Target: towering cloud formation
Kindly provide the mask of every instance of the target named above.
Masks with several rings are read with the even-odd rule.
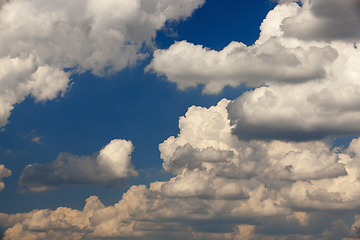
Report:
[[[351,227],[344,223],[339,213],[359,208],[360,180],[359,172],[360,162],[360,140],[354,139],[347,149],[337,148],[333,149],[325,143],[317,141],[299,143],[295,142],[269,141],[241,141],[230,133],[232,129],[227,111],[228,100],[224,99],[210,109],[192,106],[179,122],[180,134],[176,137],[172,136],[159,145],[164,169],[177,175],[168,181],[150,183],[150,189],[145,186],[132,186],[114,206],[105,207],[96,196],[90,197],[82,211],[61,207],[54,211],[45,209],[14,215],[0,214],[0,224],[11,227],[5,232],[5,239],[30,239],[51,238],[55,239],[122,238],[168,239],[170,236],[175,239],[242,239],[247,236],[257,239],[280,239],[290,235],[297,239],[315,239],[315,234],[323,239],[333,239],[334,234],[345,236],[356,236],[358,217]],[[112,152],[113,148],[108,145],[100,153],[98,159]],[[274,232],[274,226],[287,228],[284,232]]]
[[[1,164],[0,167],[0,191],[2,191],[3,190],[5,186],[3,181],[3,177],[4,178],[11,176],[11,170],[10,170],[6,168],[5,168],[3,164]]]
[[[157,30],[163,27],[164,23],[169,20],[177,20],[190,16],[193,11],[205,2],[202,0],[177,1],[173,0],[155,0],[145,1],[139,0],[127,1],[123,0],[117,1],[85,0],[74,1],[66,0],[55,0],[50,2],[45,0],[17,1],[0,1],[0,83],[2,87],[0,91],[0,126],[4,126],[14,105],[24,100],[26,96],[30,94],[38,101],[50,100],[67,91],[70,73],[81,73],[89,70],[94,74],[102,76],[115,73],[128,66],[134,65],[137,61],[147,56],[140,49],[145,45],[151,48]]]
[[[42,164],[34,164],[26,166],[21,175],[19,181],[19,185],[24,185],[31,191],[43,191],[71,184],[95,184],[99,183],[118,184],[124,185],[127,178],[131,176],[138,176],[138,172],[134,170],[134,167],[131,163],[131,154],[134,148],[130,140],[129,141],[118,139],[114,139],[97,153],[92,156],[74,156],[68,153],[60,153],[56,160]]]

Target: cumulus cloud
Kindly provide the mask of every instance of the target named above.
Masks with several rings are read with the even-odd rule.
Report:
[[[298,39],[309,40],[331,41],[336,40],[344,40],[352,42],[359,40],[360,34],[360,29],[359,25],[360,21],[360,1],[356,0],[344,0],[340,1],[336,0],[321,0],[313,1],[306,0],[302,1],[303,5],[296,16],[291,17],[284,19],[281,27],[284,32],[284,35],[288,37],[293,37]]]
[[[146,46],[152,48],[152,42],[156,35],[156,31],[162,28],[166,21],[183,19],[191,15],[194,10],[203,4],[204,0],[175,1],[171,0],[131,1],[105,1],[94,0],[66,1],[58,0],[49,2],[44,0],[18,1],[4,1],[0,2],[0,70],[0,83],[2,87],[0,91],[0,126],[6,125],[8,117],[15,104],[23,101],[26,96],[31,95],[38,101],[50,100],[64,94],[69,88],[69,78],[72,73],[80,73],[90,70],[93,74],[102,76],[115,73],[126,67],[135,65],[138,60],[144,59],[147,55],[140,49]]]
[[[0,224],[11,227],[5,232],[5,239],[114,239],[119,238],[170,239],[290,239],[307,240],[354,239],[358,236],[359,216],[355,216],[351,226],[343,220],[346,213],[360,208],[360,139],[354,138],[347,148],[334,148],[324,141],[316,140],[331,135],[357,134],[359,118],[359,51],[348,41],[353,37],[345,34],[341,38],[324,35],[314,39],[296,38],[286,31],[286,25],[305,12],[318,18],[323,16],[333,24],[327,11],[333,11],[334,2],[329,0],[329,8],[320,1],[323,13],[316,13],[316,1],[304,1],[302,7],[290,0],[282,3],[269,13],[261,26],[261,34],[254,46],[246,46],[240,43],[232,43],[219,53],[184,41],[176,43],[167,50],[157,50],[154,54],[154,59],[148,68],[166,75],[181,88],[204,84],[204,93],[217,93],[226,85],[236,86],[242,83],[260,87],[245,93],[234,101],[223,99],[215,106],[208,108],[192,106],[179,121],[180,133],[167,139],[159,145],[164,170],[176,175],[169,180],[152,182],[149,187],[142,185],[130,187],[119,202],[111,206],[104,206],[96,196],[89,197],[83,211],[60,207],[54,211],[46,209],[15,215],[0,214]],[[79,157],[61,153],[57,160],[43,165],[32,165],[24,169],[20,182],[28,175],[27,188],[37,191],[58,187],[54,183],[82,183],[91,184],[122,179],[135,173],[130,162],[131,144],[121,139],[121,145],[127,143],[130,147],[120,153],[108,145],[102,149],[98,155]],[[125,156],[127,167],[116,161],[121,156]],[[38,181],[35,177],[42,172],[44,181]],[[246,65],[245,60],[255,66]],[[178,58],[170,61],[172,55]]]
[[[180,133],[165,140],[159,147],[165,171],[170,171],[177,175],[168,181],[152,182],[149,188],[143,185],[130,187],[119,202],[112,206],[104,206],[96,196],[90,197],[82,211],[61,207],[54,211],[46,209],[15,215],[0,214],[0,224],[11,227],[5,232],[5,239],[39,239],[43,238],[64,239],[85,239],[90,238],[101,239],[122,238],[169,239],[243,239],[247,236],[254,239],[285,239],[290,236],[294,239],[315,239],[330,240],[337,236],[355,236],[359,218],[355,217],[353,226],[349,226],[343,221],[340,213],[360,208],[359,194],[360,139],[353,139],[348,148],[332,148],[326,143],[319,141],[304,142],[264,141],[241,141],[231,134],[232,129],[227,111],[228,100],[223,99],[215,106],[208,108],[192,106],[179,121]],[[109,155],[115,148],[104,147],[99,156]],[[278,225],[287,231],[276,231]],[[102,163],[102,157],[97,157],[98,165]]]
[[[359,15],[358,11],[359,2],[354,0],[338,1],[302,1],[302,5],[292,1],[285,1],[275,7],[261,23],[259,39],[250,47],[238,42],[233,42],[220,51],[216,51],[184,41],[176,43],[164,50],[159,49],[154,52],[154,58],[147,69],[166,76],[169,81],[177,83],[179,90],[204,84],[203,94],[217,94],[226,86],[234,87],[243,84],[256,87],[254,90],[246,92],[228,106],[229,117],[236,126],[233,133],[243,140],[259,139],[264,140],[308,141],[321,139],[330,136],[360,134],[358,122],[360,117],[359,107],[359,76],[360,52],[356,45],[359,40],[358,31]]]
[[[327,75],[323,66],[335,60],[338,55],[337,51],[329,46],[320,48],[316,47],[312,47],[308,49],[304,49],[300,47],[290,48],[284,46],[275,39],[269,39],[264,44],[247,47],[244,43],[233,42],[220,51],[216,51],[205,48],[200,45],[195,45],[184,41],[173,44],[169,49],[163,50],[158,49],[154,53],[154,58],[147,69],[152,69],[159,74],[166,75],[168,80],[177,84],[178,88],[183,90],[190,87],[194,87],[200,84],[205,85],[202,93],[211,94],[218,94],[226,85],[234,87],[244,84],[250,86],[259,86],[266,82],[273,82],[294,84],[323,78]]]
[[[11,170],[10,170],[6,168],[5,167],[2,163],[0,166],[0,191],[2,191],[4,189],[5,185],[3,181],[3,177],[4,178],[11,176]]]
[[[261,25],[261,34],[259,39],[251,46],[247,46],[240,42],[232,42],[221,51],[212,50],[201,45],[195,45],[186,41],[178,42],[163,50],[159,49],[154,52],[154,58],[146,70],[152,70],[161,75],[165,75],[169,81],[176,83],[179,89],[183,89],[196,86],[200,84],[204,85],[203,93],[208,94],[217,94],[226,86],[230,86],[234,87],[244,84],[255,87],[265,84],[297,84],[312,81],[318,81],[326,78],[329,74],[326,67],[330,65],[338,58],[339,53],[337,49],[331,45],[325,44],[320,45],[318,44],[294,44],[292,40],[283,40],[286,39],[282,26],[285,20],[298,15],[301,8],[295,3],[289,4],[281,4],[271,11]]]
[[[76,184],[88,184],[107,183],[109,186],[119,184],[124,185],[127,178],[131,176],[138,176],[138,172],[134,170],[134,167],[131,163],[131,154],[134,148],[130,141],[115,139],[100,150],[100,152],[91,156],[75,156],[68,153],[60,153],[56,160],[42,164],[38,164],[38,163],[26,166],[21,175],[19,181],[19,186],[25,186],[28,190],[38,192],[60,187],[65,185]]]

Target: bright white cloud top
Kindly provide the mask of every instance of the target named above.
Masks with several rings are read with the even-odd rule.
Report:
[[[166,21],[183,19],[191,15],[194,10],[203,4],[204,0],[175,1],[163,0],[151,0],[147,1],[135,0],[130,1],[122,0],[114,1],[88,0],[70,1],[56,0],[51,2],[44,0],[34,0],[30,1],[16,0],[1,4],[0,25],[0,83],[2,87],[0,91],[0,126],[5,126],[15,103],[21,102],[30,94],[38,101],[50,100],[66,92],[69,86],[69,79],[70,73],[80,73],[90,70],[93,74],[101,76],[118,72],[128,66],[133,66],[137,61],[145,58],[147,54],[140,50],[145,46],[152,48],[152,43],[157,31],[163,27]]]
[[[83,211],[64,207],[53,210],[45,209],[15,214],[0,214],[0,225],[8,227],[4,240],[29,239],[180,239],[333,240],[354,240],[359,237],[360,217],[358,213],[360,206],[360,139],[354,138],[348,147],[334,147],[323,139],[330,136],[355,135],[360,134],[360,61],[358,16],[359,2],[354,0],[337,1],[332,0],[304,1],[300,5],[292,1],[283,1],[262,21],[260,38],[251,47],[235,41],[219,52],[184,41],[175,43],[165,50],[155,50],[150,65],[145,69],[164,75],[181,89],[203,85],[204,94],[217,94],[226,86],[234,87],[244,84],[255,88],[232,100],[223,99],[210,108],[191,106],[179,120],[179,134],[168,138],[159,145],[164,170],[175,174],[169,181],[154,181],[149,185],[133,185],[115,205],[106,207],[97,196],[88,197]],[[52,2],[19,0],[2,5],[0,40],[11,47],[0,49],[1,59],[7,67],[0,71],[6,77],[0,78],[7,87],[0,96],[3,106],[0,124],[5,125],[13,105],[31,94],[39,101],[53,98],[68,89],[69,73],[63,69],[74,68],[73,72],[91,71],[98,75],[110,74],[132,65],[146,56],[140,50],[144,44],[149,46],[157,31],[168,20],[189,16],[204,1],[109,1],[104,4],[98,1]],[[131,163],[131,154],[134,149],[131,141],[115,139],[93,156],[76,156],[62,152],[54,162],[26,166],[18,182],[32,191],[42,191],[70,184],[124,183],[126,178],[139,175]],[[352,224],[345,223],[343,216],[350,211],[354,211]],[[12,173],[0,164],[0,180]],[[28,19],[19,18],[13,25],[16,14],[26,10]],[[39,23],[27,30],[28,23]],[[74,44],[67,44],[70,38]]]

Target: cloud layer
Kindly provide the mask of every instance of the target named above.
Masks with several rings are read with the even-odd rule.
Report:
[[[18,1],[1,1],[0,10],[0,83],[2,87],[0,91],[0,126],[6,125],[8,117],[15,104],[20,102],[30,94],[38,101],[44,101],[53,99],[67,91],[69,86],[69,78],[71,73],[80,73],[90,70],[93,74],[102,76],[115,73],[128,66],[132,66],[147,55],[141,50],[144,46],[151,48],[157,30],[161,29],[166,21],[178,20],[190,16],[194,10],[203,4],[205,0],[192,0],[179,2],[171,0],[130,1],[109,1],[91,0],[67,1],[57,0],[49,2],[44,0]]]
[[[51,238],[55,239],[120,238],[166,239],[170,236],[175,239],[247,239],[285,239],[288,235],[296,239],[337,239],[332,236],[357,236],[358,216],[356,216],[351,227],[342,220],[342,213],[359,208],[360,181],[358,169],[360,165],[360,139],[354,139],[346,149],[337,148],[333,149],[325,143],[317,141],[299,143],[278,141],[241,141],[231,133],[232,128],[228,119],[227,106],[230,101],[223,99],[215,106],[208,108],[191,106],[187,113],[179,121],[180,132],[177,137],[171,136],[159,146],[165,170],[173,172],[177,175],[168,181],[151,183],[149,188],[143,185],[132,186],[114,206],[104,206],[96,196],[89,197],[83,211],[60,207],[54,211],[46,209],[13,215],[0,214],[0,224],[11,227],[5,232],[5,239],[30,239]],[[103,156],[113,151],[105,146],[98,156]],[[274,232],[274,225],[283,226],[288,230]]]
[[[134,170],[134,167],[131,163],[131,153],[133,152],[134,148],[130,140],[129,141],[118,139],[114,139],[97,153],[91,156],[75,156],[68,153],[60,153],[56,160],[42,164],[38,164],[38,163],[26,166],[21,175],[19,181],[19,186],[24,186],[30,191],[36,191],[36,192],[48,190],[66,185],[75,184],[89,184],[106,183],[110,186],[119,184],[123,186],[126,182],[126,179],[131,176],[138,176],[138,172]]]

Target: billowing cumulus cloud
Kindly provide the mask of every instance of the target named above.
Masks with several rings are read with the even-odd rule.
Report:
[[[175,43],[167,49],[163,50],[159,49],[154,52],[154,58],[147,69],[166,76],[169,81],[176,83],[179,89],[183,89],[196,86],[200,84],[204,85],[203,93],[210,94],[217,94],[226,86],[231,86],[235,87],[244,84],[251,86],[259,86],[263,84],[295,84],[326,79],[330,73],[328,69],[332,67],[333,63],[339,56],[339,49],[332,45],[326,44],[306,44],[287,39],[282,28],[283,24],[285,20],[298,15],[301,8],[295,3],[278,5],[274,10],[270,11],[268,15],[261,25],[261,31],[260,38],[251,46],[247,46],[240,42],[232,42],[221,51],[216,51],[184,41]],[[291,29],[298,29],[294,27]]]
[[[11,176],[11,170],[10,170],[6,168],[5,167],[2,163],[0,166],[0,191],[2,191],[4,189],[5,185],[3,181],[3,177],[4,178]]]
[[[0,91],[0,126],[5,126],[15,103],[22,102],[26,96],[31,95],[38,101],[44,101],[53,99],[67,91],[69,86],[69,78],[71,73],[81,73],[89,70],[94,74],[102,76],[115,73],[128,66],[132,66],[139,60],[147,56],[140,49],[146,45],[151,48],[157,30],[161,29],[166,21],[177,20],[191,15],[194,10],[204,3],[204,0],[175,1],[171,0],[129,1],[102,1],[96,0],[64,1],[26,0],[8,1],[2,0],[0,4],[0,83],[2,87]],[[70,73],[65,69],[71,69]]]
[[[19,181],[19,186],[24,186],[31,191],[43,191],[71,184],[91,184],[104,183],[111,184],[108,186],[119,184],[125,184],[126,178],[133,176],[138,176],[138,172],[134,170],[134,167],[131,163],[131,154],[134,148],[130,140],[129,141],[118,139],[114,139],[97,153],[91,156],[75,156],[68,153],[60,153],[56,160],[42,164],[38,164],[38,163],[26,166],[21,175]]]
[[[153,69],[159,74],[163,74],[167,76],[168,80],[177,84],[178,88],[183,90],[190,87],[194,87],[200,84],[205,85],[202,93],[211,94],[218,94],[226,85],[235,87],[244,83],[249,86],[259,86],[266,82],[273,82],[294,84],[323,78],[327,75],[324,66],[336,59],[338,55],[337,51],[329,46],[319,48],[315,47],[304,49],[300,47],[290,48],[284,46],[275,39],[269,39],[264,44],[247,47],[244,43],[234,42],[231,43],[219,52],[205,48],[200,45],[195,45],[184,41],[175,43],[166,50],[156,50],[154,53],[154,58],[147,69]]]
[[[341,213],[360,208],[359,194],[360,140],[355,138],[346,149],[338,148],[333,149],[325,143],[320,141],[305,142],[261,141],[241,141],[231,134],[232,129],[226,108],[230,101],[223,99],[215,106],[208,108],[191,106],[187,113],[179,121],[180,132],[177,137],[172,136],[159,145],[164,164],[164,169],[177,175],[168,181],[151,183],[149,188],[143,185],[130,187],[119,202],[112,206],[104,206],[97,197],[93,196],[87,199],[83,211],[60,207],[55,210],[44,209],[16,215],[0,214],[0,225],[11,227],[5,233],[5,239],[39,239],[43,238],[62,239],[114,239],[119,238],[166,239],[170,237],[176,239],[252,239],[285,239],[290,236],[294,239],[314,239],[331,240],[335,236],[356,237],[359,216],[355,216],[352,226],[344,222]],[[105,156],[114,150],[105,147],[98,156]],[[280,227],[286,231],[276,231]]]
[[[183,41],[175,43],[168,49],[154,51],[154,58],[148,68],[167,76],[168,80],[177,83],[180,90],[200,84],[204,85],[203,92],[210,94],[218,93],[226,86],[237,86],[243,84],[259,87],[245,93],[229,105],[229,117],[236,126],[233,132],[241,139],[246,140],[256,139],[267,140],[277,139],[291,141],[316,140],[330,136],[360,134],[360,129],[358,123],[360,119],[359,102],[360,52],[356,45],[359,41],[358,30],[359,22],[358,1],[347,0],[345,1],[306,1],[300,6],[296,3],[286,3],[280,4],[270,11],[260,27],[261,31],[259,39],[251,46],[236,42],[231,43],[221,51],[216,51]]]

